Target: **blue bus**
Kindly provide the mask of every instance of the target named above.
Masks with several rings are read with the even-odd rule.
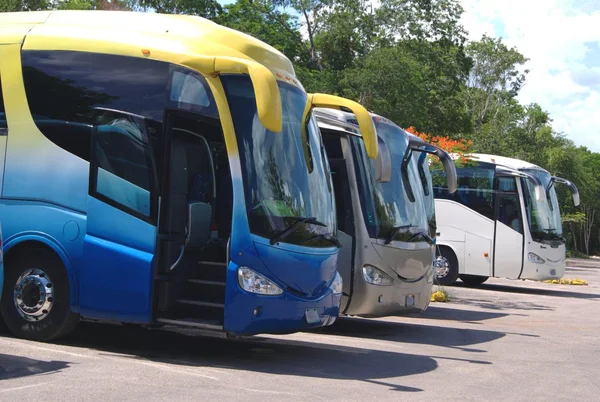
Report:
[[[87,11],[0,13],[0,73],[1,87],[0,112],[5,117],[0,138],[0,214],[5,240],[5,276],[0,311],[9,329],[17,336],[46,342],[67,335],[81,319],[150,325],[187,326],[222,336],[293,332],[332,324],[338,316],[343,282],[337,271],[338,249],[335,203],[329,167],[321,136],[311,111],[314,106],[338,108],[344,105],[362,118],[361,130],[374,138],[375,131],[366,110],[354,102],[323,94],[307,95],[294,73],[291,62],[277,50],[251,37],[197,17],[143,13]]]

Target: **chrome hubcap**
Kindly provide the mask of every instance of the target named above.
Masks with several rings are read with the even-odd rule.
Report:
[[[441,256],[438,256],[434,261],[434,270],[436,277],[440,278],[444,277],[448,274],[449,270],[449,265],[448,261],[445,257]]]
[[[54,303],[54,287],[50,279],[46,273],[39,269],[31,269],[24,272],[17,280],[14,290],[14,302],[18,313],[27,321],[39,321],[45,318],[50,312]]]

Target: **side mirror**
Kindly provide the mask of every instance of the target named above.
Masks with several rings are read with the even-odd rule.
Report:
[[[376,182],[381,183],[388,183],[391,179],[391,155],[388,147],[383,138],[377,136],[378,144],[378,153],[377,157],[374,161],[375,170]]]
[[[457,174],[455,165],[449,153],[439,147],[424,141],[418,137],[413,137],[411,136],[409,140],[409,146],[414,150],[432,154],[438,157],[442,163],[446,174],[448,191],[451,194],[457,191]]]
[[[575,206],[579,206],[580,202],[580,196],[577,188],[574,183],[566,179],[554,176],[550,179],[554,182],[567,185],[569,189],[572,194],[573,200]]]

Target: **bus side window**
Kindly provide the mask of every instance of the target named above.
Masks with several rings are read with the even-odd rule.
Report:
[[[93,127],[94,111],[98,106],[137,114],[152,122],[151,133],[155,139],[161,134],[169,74],[169,63],[141,58],[88,52],[24,50],[21,54],[23,78],[29,107],[36,126],[47,139],[67,152],[89,162]]]
[[[156,173],[152,162],[151,149],[147,132],[143,119],[125,113],[114,111],[106,111],[100,113],[96,120],[92,142],[92,184],[91,193],[99,198],[112,201],[129,210],[145,217],[150,217]]]

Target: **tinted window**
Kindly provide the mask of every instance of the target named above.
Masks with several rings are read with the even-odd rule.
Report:
[[[2,82],[0,77],[0,129],[3,128],[7,128],[7,122],[5,112],[4,101],[2,91],[2,86],[1,88]]]
[[[214,99],[205,78],[191,70],[180,68],[172,70],[171,81],[169,92],[169,107],[186,110],[214,117],[218,117],[218,113]]]
[[[344,159],[341,143],[341,135],[338,133],[333,132],[333,133],[329,130],[321,129],[322,137],[323,141],[327,154],[330,159]]]
[[[170,64],[142,58],[69,51],[23,51],[22,56],[23,74],[28,102],[35,121],[41,132],[57,145],[89,162],[90,142],[95,107],[104,107],[134,113],[155,122],[154,129],[162,124]]]
[[[510,192],[517,193],[516,179],[512,177],[499,177],[495,180],[497,181],[496,187],[497,185],[497,190],[503,192]]]
[[[145,216],[150,216],[151,208],[151,193],[155,182],[154,178],[155,172],[152,161],[148,138],[148,130],[144,120],[136,116],[112,111],[98,112],[95,118],[94,133],[95,137],[94,146],[94,167],[97,167],[97,172],[92,177],[95,182],[91,190],[127,208]]]
[[[498,197],[498,220],[507,226],[522,234],[523,232],[522,222],[520,210],[520,200],[518,194],[508,194]]]
[[[493,187],[494,183],[495,165],[486,163],[469,161],[463,166],[456,166],[458,183],[457,191],[452,195],[448,192],[445,174],[442,170],[434,172],[434,194],[435,198],[446,199],[458,202],[472,209],[476,212],[490,219],[494,220],[494,192]]]

